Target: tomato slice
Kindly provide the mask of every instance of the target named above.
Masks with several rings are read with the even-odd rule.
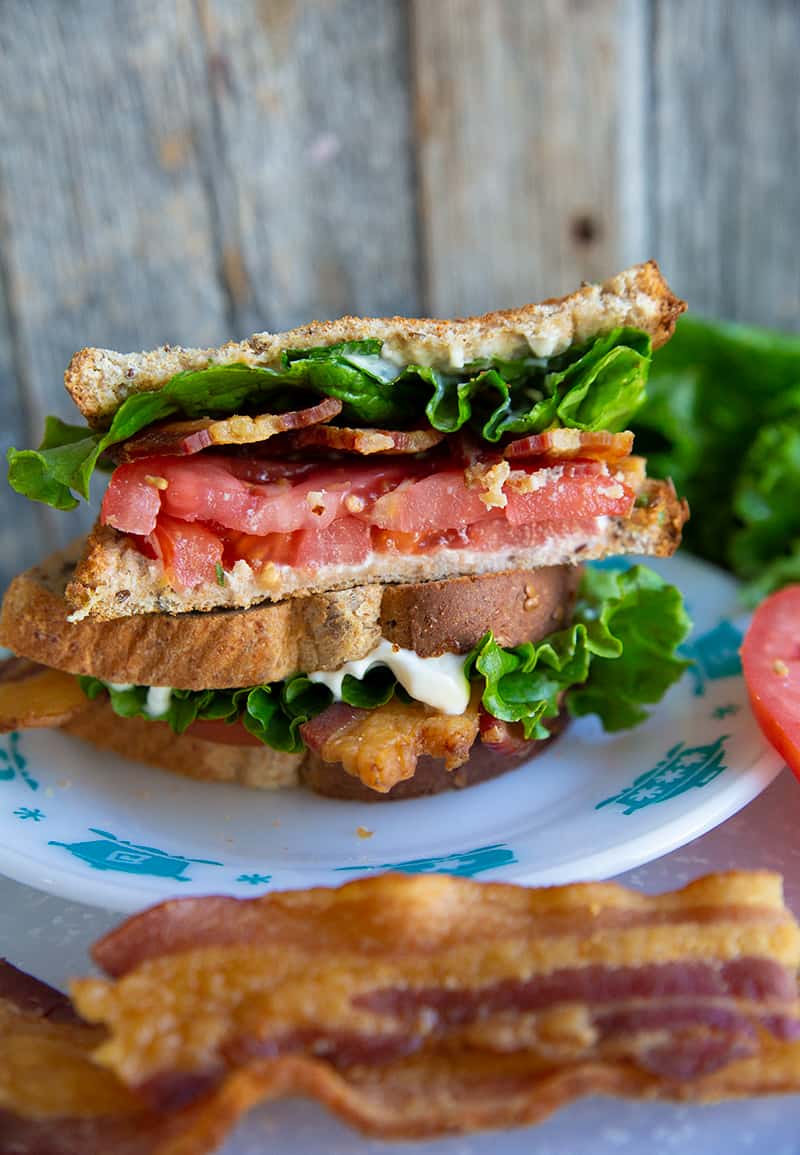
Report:
[[[223,554],[223,543],[217,534],[203,526],[178,520],[167,516],[162,513],[148,541],[161,561],[170,584],[176,589],[190,589],[215,578],[217,565],[221,563]]]
[[[186,735],[206,741],[227,745],[255,747],[260,747],[264,745],[259,739],[250,734],[240,722],[230,724],[220,720],[199,720],[191,724],[186,731]]]
[[[629,516],[636,497],[632,489],[611,477],[598,475],[596,468],[601,463],[575,463],[540,472],[549,474],[544,485],[530,492],[510,492],[505,513],[508,521],[513,527],[544,521],[577,521],[605,515]]]
[[[148,477],[156,478],[156,471],[145,471],[136,466],[121,466],[115,470],[110,484],[103,497],[100,518],[102,524],[107,524],[120,531],[146,537],[154,530],[161,505],[161,490],[144,479]]]
[[[757,608],[745,637],[741,652],[743,670],[753,711],[765,736],[784,758],[795,774],[800,779],[800,585],[792,585],[770,596]]]

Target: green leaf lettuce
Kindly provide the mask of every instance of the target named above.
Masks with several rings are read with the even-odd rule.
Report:
[[[381,357],[381,342],[370,340],[284,353],[278,369],[232,363],[178,374],[159,390],[134,394],[121,403],[107,431],[95,431],[48,417],[44,440],[37,450],[8,450],[9,482],[16,492],[59,509],[69,509],[88,496],[91,477],[104,452],[157,422],[172,418],[225,417],[237,412],[282,411],[302,406],[314,394],[342,400],[342,422],[399,429],[426,420],[436,430],[451,434],[467,426],[490,443],[510,434],[531,435],[552,427],[615,431],[624,428],[643,400],[651,356],[650,338],[639,330],[620,328],[549,359],[530,357],[473,364],[451,374],[420,365],[399,367]]]
[[[621,572],[587,568],[582,581],[573,624],[538,643],[527,643],[513,648],[501,647],[489,632],[465,659],[465,674],[482,686],[482,705],[493,717],[522,724],[526,738],[548,737],[544,721],[557,715],[564,700],[572,715],[597,714],[606,730],[614,731],[635,725],[647,716],[646,706],[655,704],[689,665],[675,654],[691,627],[679,592],[649,569],[639,566]],[[304,749],[299,727],[325,709],[333,700],[330,690],[301,674],[281,682],[234,690],[173,691],[163,719],[179,734],[196,720],[221,720],[231,724],[241,722],[249,732],[274,749],[297,753]],[[349,676],[343,679],[342,701],[362,709],[375,709],[402,692],[389,668],[376,666],[361,679]],[[113,688],[94,678],[79,679],[90,699],[108,691],[114,711],[124,717],[148,717],[147,687]]]

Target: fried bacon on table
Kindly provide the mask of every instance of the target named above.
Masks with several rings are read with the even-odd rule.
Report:
[[[239,1117],[241,1096],[228,1086],[183,1111],[166,1114],[154,1112],[107,1070],[93,1062],[92,1053],[104,1036],[103,1030],[80,1021],[66,996],[0,959],[0,1155],[203,1155],[216,1149]]]
[[[272,894],[259,899],[189,898],[165,903],[130,919],[95,945],[94,958],[110,977],[73,983],[75,1005],[86,1021],[70,1021],[70,1008],[55,992],[5,988],[5,1055],[0,1061],[0,1125],[34,1128],[26,1150],[42,1155],[90,1155],[112,1149],[125,1155],[199,1155],[218,1142],[241,1114],[259,1101],[300,1094],[315,1098],[361,1130],[383,1137],[419,1137],[533,1123],[575,1098],[597,1093],[698,1102],[800,1088],[800,1010],[796,977],[800,954],[800,929],[783,904],[779,876],[758,872],[709,876],[673,893],[651,898],[608,883],[532,890],[438,875],[382,875],[342,887]],[[35,1145],[34,1139],[80,1126],[92,1137],[81,1146]],[[35,1070],[74,1072],[29,1097]]]

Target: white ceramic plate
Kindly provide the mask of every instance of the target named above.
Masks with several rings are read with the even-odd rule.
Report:
[[[737,615],[735,582],[717,570],[684,555],[655,566],[683,590],[696,625],[688,649],[696,663],[642,726],[626,733],[606,736],[594,718],[572,723],[563,737],[532,763],[470,790],[386,804],[365,804],[325,799],[300,789],[272,794],[190,781],[108,755],[59,733],[30,731],[0,739],[0,870],[13,878],[67,898],[127,912],[168,897],[214,892],[248,897],[268,890],[339,884],[360,874],[387,869],[454,873],[488,879],[547,884],[608,877],[669,852],[714,827],[758,795],[780,771],[783,761],[764,741],[749,710],[737,652],[744,621]]]

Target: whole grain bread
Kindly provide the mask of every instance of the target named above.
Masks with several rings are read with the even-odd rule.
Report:
[[[549,356],[620,325],[632,326],[648,332],[657,348],[669,338],[685,303],[673,294],[653,260],[622,271],[600,285],[586,284],[569,296],[476,317],[452,320],[344,317],[333,321],[316,322],[279,334],[261,333],[241,342],[230,342],[218,348],[185,348],[167,345],[149,352],[124,354],[105,349],[85,348],[74,355],[65,374],[65,386],[88,422],[102,428],[128,395],[161,388],[178,372],[205,368],[210,364],[242,363],[274,367],[284,349],[301,349],[372,338],[383,341],[383,355],[399,363],[418,363],[444,369],[460,369],[465,363],[485,357]]]
[[[517,756],[500,754],[477,742],[468,761],[452,771],[447,771],[441,759],[422,757],[413,778],[400,783],[386,795],[367,788],[339,764],[326,763],[308,751],[297,754],[282,753],[265,746],[254,747],[222,744],[195,737],[190,733],[175,735],[166,723],[116,716],[106,697],[87,704],[86,709],[61,727],[64,732],[133,762],[144,763],[201,781],[235,784],[259,790],[276,790],[301,785],[326,797],[354,801],[393,801],[467,787],[487,781],[516,768],[544,751],[566,726],[567,716],[565,710],[550,722],[551,739],[533,743]]]
[[[300,672],[339,668],[344,662],[364,657],[382,637],[426,657],[446,652],[467,652],[489,628],[501,644],[511,645],[544,637],[570,612],[579,573],[576,566],[462,577],[447,581],[393,585],[368,585],[240,610],[222,610],[178,615],[146,614],[105,621],[91,618],[72,624],[63,594],[73,575],[81,542],[14,578],[0,607],[0,643],[22,656],[68,673],[91,675],[108,682],[166,686],[196,690],[243,686],[276,681]]]
[[[430,554],[377,554],[362,566],[324,565],[314,569],[268,564],[256,571],[241,559],[225,575],[224,586],[212,579],[182,593],[168,585],[160,563],[141,554],[125,535],[109,527],[96,525],[87,540],[85,549],[65,594],[76,622],[89,617],[105,620],[150,613],[178,614],[227,607],[249,607],[265,602],[377,583],[436,581],[458,575],[537,569],[575,563],[616,554],[670,555],[677,549],[688,511],[669,481],[646,480],[631,518],[598,518],[594,528],[549,535],[546,540],[524,549],[475,551],[444,548]]]
[[[265,746],[254,747],[224,744],[197,738],[189,734],[175,735],[166,723],[137,718],[121,718],[113,712],[107,698],[103,697],[87,704],[87,708],[60,728],[65,732],[88,742],[100,749],[112,752],[134,762],[152,765],[201,781],[231,783],[257,789],[274,790],[298,785],[299,771],[305,755],[284,753]]]

